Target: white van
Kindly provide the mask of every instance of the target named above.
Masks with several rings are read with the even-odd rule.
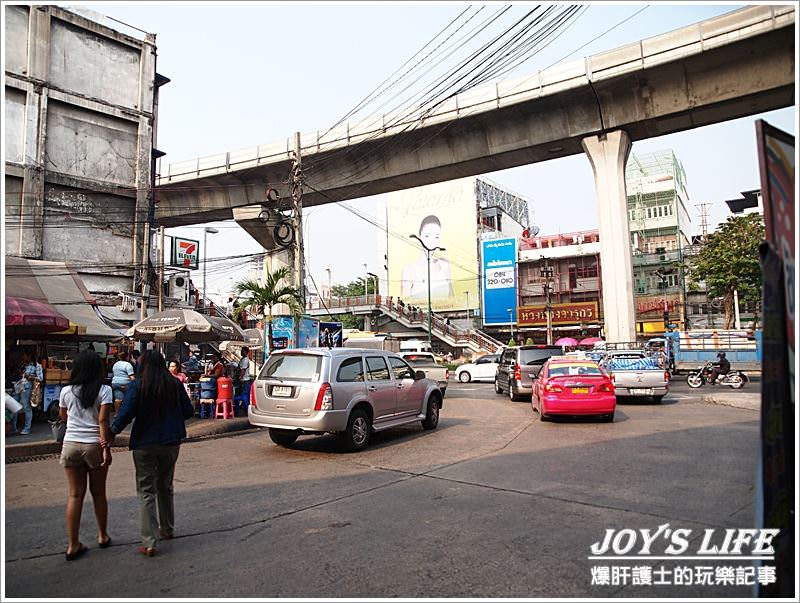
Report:
[[[406,340],[402,340],[400,344],[400,352],[432,352],[431,344],[427,340],[411,339]]]

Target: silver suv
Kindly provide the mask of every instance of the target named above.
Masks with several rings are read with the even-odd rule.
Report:
[[[424,429],[436,429],[443,398],[436,381],[425,378],[424,373],[413,370],[398,354],[378,350],[347,348],[312,348],[274,351],[252,386],[248,417],[252,425],[268,428],[271,440],[281,446],[291,446],[300,434],[337,433],[347,449],[357,451],[366,447],[372,432],[420,421]]]

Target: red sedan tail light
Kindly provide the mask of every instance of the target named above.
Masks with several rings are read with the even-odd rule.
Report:
[[[610,382],[605,382],[598,387],[596,391],[600,392],[613,393],[614,391],[614,385]]]
[[[255,392],[256,388],[254,382],[252,385],[251,383],[250,394],[250,405],[254,407],[256,406],[256,396]]]
[[[545,392],[552,393],[556,393],[563,392],[564,390],[562,386],[552,383],[546,383],[544,388]]]

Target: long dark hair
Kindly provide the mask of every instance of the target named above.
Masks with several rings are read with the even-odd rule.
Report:
[[[103,369],[101,359],[97,353],[88,350],[78,354],[73,362],[71,376],[69,382],[72,386],[79,386],[80,390],[77,393],[73,387],[73,392],[78,398],[82,407],[86,409],[90,408],[96,404],[100,389],[104,382],[106,376]]]
[[[141,356],[141,374],[138,392],[138,403],[142,409],[153,412],[157,416],[161,414],[161,410],[165,407],[177,404],[177,380],[167,369],[163,355],[155,350],[146,350]]]

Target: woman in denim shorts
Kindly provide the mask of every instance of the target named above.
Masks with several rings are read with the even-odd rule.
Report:
[[[66,421],[66,430],[59,463],[65,468],[68,480],[68,497],[66,515],[68,546],[66,552],[66,560],[71,561],[83,555],[89,549],[79,540],[79,533],[83,503],[88,485],[92,496],[95,516],[98,529],[97,542],[100,548],[107,548],[112,541],[107,532],[107,521],[108,509],[106,493],[106,481],[108,468],[111,463],[111,447],[101,447],[101,441],[108,441],[110,434],[109,419],[113,401],[111,388],[103,383],[105,375],[100,357],[94,351],[86,351],[79,354],[74,361],[69,385],[62,388],[59,401],[60,420]]]

